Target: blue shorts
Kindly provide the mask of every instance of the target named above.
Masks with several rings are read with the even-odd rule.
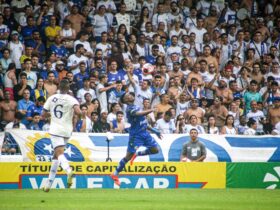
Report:
[[[143,132],[136,135],[131,136],[130,134],[129,139],[127,151],[130,153],[135,153],[137,149],[141,146],[143,146],[147,148],[151,148],[158,147],[158,145],[154,138],[153,138],[149,132]]]

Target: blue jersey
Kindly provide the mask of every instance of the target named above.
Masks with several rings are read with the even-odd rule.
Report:
[[[146,132],[146,130],[148,126],[148,124],[145,116],[136,116],[136,112],[140,111],[140,107],[135,105],[128,105],[126,110],[126,114],[128,121],[131,125],[129,132],[130,135],[136,135],[141,133]]]
[[[124,78],[123,74],[119,72],[113,73],[110,72],[106,75],[108,75],[108,83],[111,84],[117,81],[121,81],[125,79]]]

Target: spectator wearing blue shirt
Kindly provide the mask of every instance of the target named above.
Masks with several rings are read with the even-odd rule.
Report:
[[[41,6],[40,14],[37,20],[37,26],[39,26],[43,41],[46,41],[45,28],[50,25],[50,15],[48,15],[49,10],[49,6],[45,3],[44,2]]]
[[[102,58],[95,58],[94,62],[95,66],[95,67],[91,69],[91,72],[98,72],[98,75],[101,75],[106,74],[106,69],[104,64],[103,66],[103,62]]]
[[[29,130],[33,130],[42,131],[42,126],[40,126],[40,118],[41,118],[39,113],[35,112],[32,116],[32,121],[29,125],[28,128]]]
[[[45,100],[44,96],[39,96],[41,97],[38,97],[35,103],[34,105],[34,103],[27,108],[26,119],[27,121],[28,119],[29,124],[32,123],[33,119],[35,114],[38,113],[40,115],[41,115],[43,110],[43,106],[46,100]],[[38,123],[41,129],[43,127],[44,123],[44,121],[40,119],[40,123],[39,121]]]
[[[23,116],[23,118],[21,122],[22,123],[27,126],[29,122],[28,121],[26,118],[27,111],[30,106],[34,104],[30,99],[30,91],[27,89],[26,88],[23,92],[23,99],[19,100],[17,106],[18,113],[19,111]]]
[[[56,79],[58,78],[58,72],[53,70],[52,62],[48,59],[45,63],[45,65],[43,69],[39,72],[39,77],[44,78],[42,79],[47,80],[48,76],[48,75],[51,71],[52,74],[53,72]]]
[[[152,53],[149,55],[144,58],[146,58],[146,62],[149,63],[150,63],[154,65],[156,63],[156,59],[159,55],[159,46],[157,45],[153,45],[152,48]]]
[[[110,68],[109,66],[109,71],[107,75],[108,75],[108,83],[111,84],[116,83],[116,81],[124,81],[124,75],[117,70],[118,68],[118,66],[117,61],[111,61]]]
[[[233,96],[233,98],[243,98],[243,95],[241,91],[238,91],[239,87],[238,89],[237,81],[236,80],[233,80],[229,81],[229,88],[232,92]]]
[[[87,72],[86,71],[86,63],[82,61],[82,62],[79,63],[79,68],[80,72],[74,75],[74,81],[77,85],[79,89],[82,88],[83,88],[83,81],[85,78],[89,78],[89,76]]]
[[[109,102],[109,106],[112,106],[110,105],[114,103],[118,103],[120,102],[120,98],[125,92],[126,91],[122,90],[123,86],[121,81],[117,81],[116,84],[116,88],[115,88],[110,92],[108,102]]]
[[[38,31],[38,29],[36,25],[35,26],[35,21],[33,16],[28,16],[27,19],[27,25],[23,27],[21,33],[23,37],[25,42],[31,40],[33,35],[34,30],[35,31]]]
[[[55,53],[58,59],[60,59],[64,61],[67,61],[67,59],[69,55],[68,51],[64,45],[62,43],[62,39],[60,35],[56,35],[54,41],[54,45],[53,43],[50,47],[50,51]]]
[[[34,47],[33,48],[33,52],[31,53],[35,53],[39,55],[39,59],[41,63],[45,60],[46,52],[46,48],[44,44],[42,42],[41,36],[39,31],[36,29],[37,30],[33,30],[31,39],[29,39],[25,41],[26,45]]]

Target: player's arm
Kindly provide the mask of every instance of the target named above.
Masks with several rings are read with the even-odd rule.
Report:
[[[155,109],[148,109],[146,110],[136,111],[134,115],[137,116],[144,116],[149,114],[150,113],[155,111]]]
[[[82,113],[79,105],[77,104],[76,103],[73,107],[75,115],[76,115],[80,118],[82,115]]]
[[[151,131],[152,133],[156,134],[158,138],[162,139],[163,137],[159,130],[150,126],[149,124],[147,128],[147,129]]]
[[[42,120],[46,119],[50,117],[50,112],[48,110],[44,109],[43,110],[41,115],[42,119]]]

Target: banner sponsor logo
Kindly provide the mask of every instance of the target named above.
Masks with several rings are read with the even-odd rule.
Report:
[[[252,137],[248,136],[238,136],[212,135],[204,134],[199,136],[199,140],[205,144],[207,152],[206,162],[280,162],[280,137],[276,136],[256,136]],[[106,134],[83,133],[73,133],[65,151],[65,155],[69,160],[77,162],[91,161],[95,162],[96,161],[101,162],[106,160],[107,156],[107,138]],[[19,144],[23,157],[23,161],[50,161],[52,152],[53,152],[49,135],[44,132],[25,130],[10,130],[9,135]],[[159,153],[154,155],[138,157],[136,161],[145,162],[158,162],[179,161],[183,145],[185,142],[189,141],[189,136],[181,134],[164,134],[162,140],[155,139],[159,146]],[[110,144],[110,158],[114,161],[118,162],[126,153],[128,141],[128,134],[116,134]]]
[[[280,189],[280,164],[278,163],[228,163],[227,166],[227,181],[226,186],[229,188],[252,188],[273,189]]]
[[[152,188],[159,189],[178,188],[177,175],[120,175],[119,179],[121,184],[120,188],[128,188],[141,189],[141,188],[148,189]],[[73,180],[73,186],[70,188],[119,188],[119,187],[115,185],[109,175],[106,176],[102,175],[77,175]],[[25,189],[41,189],[46,184],[47,180],[47,176],[39,175],[22,175],[20,181],[20,188]],[[53,182],[52,188],[62,189],[66,188],[67,184],[67,176],[59,175]]]
[[[46,133],[34,133],[34,135],[27,136],[26,140],[25,145],[28,149],[27,157],[32,161],[50,161],[52,157],[53,152],[52,143],[51,145],[50,135]],[[89,161],[89,156],[91,155],[91,151],[89,149],[81,147],[81,146],[78,140],[76,140],[72,139],[67,145],[64,153],[66,157],[69,161],[81,162],[85,161]]]
[[[269,172],[265,174],[263,181],[265,184],[269,184],[270,185],[265,188],[268,189],[273,189],[280,188],[280,166],[276,166],[278,167],[274,167],[272,172],[271,173]]]
[[[124,170],[119,176],[121,184],[120,188],[148,188],[165,188],[163,189],[172,188],[225,188],[225,182],[226,176],[225,163],[136,163],[132,166],[127,165]],[[25,163],[0,163],[0,169],[3,173],[0,174],[0,189],[39,189],[43,187],[47,180],[50,167],[50,163]],[[86,162],[82,163],[71,163],[71,167],[75,175],[73,188],[119,188],[115,186],[110,176],[117,166],[117,163],[97,163]],[[66,188],[67,177],[64,171],[59,166],[57,175],[53,183],[52,187],[61,189]]]

